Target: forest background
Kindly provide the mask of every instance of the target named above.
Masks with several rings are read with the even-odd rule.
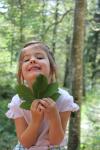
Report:
[[[33,39],[37,39],[42,41],[46,43],[52,50],[54,54],[58,67],[58,77],[60,86],[65,88],[72,94],[71,82],[71,78],[72,74],[70,74],[71,66],[70,67],[71,61],[73,64],[74,51],[71,49],[74,49],[73,42],[74,38],[73,38],[75,31],[75,27],[77,27],[77,21],[75,22],[75,12],[77,12],[77,8],[76,5],[82,1],[80,0],[42,0],[1,0],[0,3],[0,150],[12,150],[17,141],[13,121],[6,118],[5,113],[8,110],[7,105],[11,100],[12,96],[16,93],[15,87],[17,82],[16,81],[17,60],[20,50],[24,44],[26,42]],[[77,60],[79,59],[84,63],[80,65],[82,72],[80,71],[82,83],[81,81],[82,93],[81,98],[75,100],[80,106],[80,112],[76,114],[73,113],[72,116],[76,117],[76,126],[71,126],[73,123],[72,121],[70,125],[70,130],[69,136],[73,132],[75,127],[76,127],[76,135],[71,135],[72,136],[78,137],[76,140],[70,139],[71,143],[77,147],[69,147],[68,150],[100,150],[100,129],[99,125],[100,121],[100,102],[99,104],[100,95],[99,91],[100,85],[100,80],[99,76],[100,72],[100,0],[91,0],[87,1],[83,0],[84,4],[84,15],[83,30],[79,25],[80,31],[84,31],[83,39],[80,38],[82,45],[81,49],[79,52],[82,57],[80,58],[77,54]],[[78,88],[72,85],[74,91],[78,92]],[[78,15],[82,15],[81,12],[81,8],[79,8]],[[77,117],[79,114],[81,117]],[[80,7],[81,5],[77,6]],[[78,123],[78,129],[77,127]]]

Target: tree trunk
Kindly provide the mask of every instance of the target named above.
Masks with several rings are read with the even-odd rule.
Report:
[[[57,24],[58,20],[58,12],[59,0],[56,0],[56,4],[55,13],[55,18],[54,16],[55,21],[54,28],[53,27],[53,32],[52,43],[52,47],[53,53],[55,53],[56,45],[56,40],[57,32],[57,28],[58,22]]]
[[[11,28],[10,41],[8,45],[8,50],[10,50],[10,67],[12,67],[13,61],[14,47],[14,39],[15,25],[14,24],[15,20],[13,12],[15,11],[14,8],[14,2],[12,2],[10,8],[10,13],[11,11],[10,16],[11,14],[10,18]]]
[[[75,3],[75,9],[74,24],[73,37],[72,41],[72,45],[70,59],[70,88],[75,101],[80,107],[80,110],[77,112],[73,112],[71,115],[71,117],[69,127],[69,135],[68,146],[68,150],[80,150],[80,128],[81,104],[83,88],[83,82],[82,84],[83,78],[83,54],[84,36],[84,18],[85,14],[86,0],[76,0]]]
[[[66,33],[66,40],[65,38],[66,46],[66,56],[65,69],[64,79],[63,86],[69,89],[70,88],[69,84],[70,86],[69,78],[68,74],[69,76],[69,71],[70,67],[69,69],[70,58],[69,57],[70,53],[69,49],[70,49],[70,38]],[[69,47],[68,46],[69,44]]]
[[[23,13],[24,5],[22,0],[19,0],[19,4],[20,14],[20,22],[19,26],[20,38],[19,36],[20,47],[22,47],[24,40],[24,36],[23,32],[24,26],[23,17]]]
[[[42,7],[42,25],[41,38],[42,41],[45,42],[45,37],[46,23],[46,14],[44,13],[46,13],[45,9],[46,5],[46,1],[44,0],[42,0],[42,4],[43,2]]]
[[[98,31],[94,31],[94,38],[93,47],[92,60],[91,66],[92,70],[91,80],[92,84],[92,87],[94,87],[95,83],[95,76],[96,72],[95,71],[97,67],[97,63],[96,60],[97,54],[98,46],[99,32]]]
[[[66,60],[65,67],[66,67],[64,76],[64,80],[63,87],[65,87],[69,88],[69,82],[68,78],[69,70],[69,60],[66,56]]]
[[[95,83],[95,77],[96,79],[95,75],[96,77],[97,63],[97,59],[96,59],[98,54],[99,42],[100,32],[100,28],[97,27],[99,26],[96,27],[97,24],[100,23],[100,13],[97,12],[100,12],[100,0],[97,0],[96,5],[96,11],[94,16],[94,20],[96,23],[96,24],[93,30],[94,31],[93,42],[92,41],[93,47],[92,60],[90,61],[92,61],[91,65],[92,71],[91,79],[92,83],[92,87],[94,87]]]

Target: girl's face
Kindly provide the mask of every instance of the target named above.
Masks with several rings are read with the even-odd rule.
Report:
[[[30,87],[31,87],[32,84],[35,80],[37,76],[37,75],[41,74],[45,75],[48,79],[49,81],[50,69],[50,65],[48,57],[45,51],[39,48],[36,48],[31,45],[23,49],[22,65],[22,75],[24,79],[24,81],[25,79]]]

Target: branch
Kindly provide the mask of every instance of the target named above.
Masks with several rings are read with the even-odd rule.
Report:
[[[55,24],[57,24],[61,23],[65,16],[71,11],[73,10],[69,10],[65,12],[59,20],[54,22],[47,27],[45,31],[45,35],[49,29]]]
[[[92,28],[92,30],[96,32],[100,32],[100,28]]]

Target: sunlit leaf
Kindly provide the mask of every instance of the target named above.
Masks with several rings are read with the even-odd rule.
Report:
[[[31,106],[31,103],[29,102],[22,102],[20,106],[21,108],[29,110]]]
[[[38,76],[37,77],[37,78],[32,87],[33,89],[35,99],[36,98],[44,98],[42,97],[48,85],[48,81],[46,77],[44,75],[40,75]]]
[[[36,79],[37,80],[33,83],[32,87],[32,91],[29,87],[24,86],[26,85],[21,84],[17,85],[16,89],[19,96],[22,100],[23,100],[25,101],[21,103],[20,107],[26,109],[30,109],[31,104],[33,100],[38,99],[40,99],[48,97],[52,98],[55,102],[56,101],[60,95],[58,91],[58,83],[56,82],[48,84],[48,80],[47,79],[44,75],[40,74]]]
[[[58,83],[57,82],[49,84],[44,94],[44,97],[49,97],[53,95],[53,94],[57,92],[58,88]]]
[[[59,98],[60,94],[61,93],[55,93],[49,98],[51,98],[55,101]]]
[[[33,95],[33,94],[29,87],[24,86],[26,85],[20,84],[16,86],[16,90],[19,96],[22,100],[25,100],[32,101],[34,96]]]

